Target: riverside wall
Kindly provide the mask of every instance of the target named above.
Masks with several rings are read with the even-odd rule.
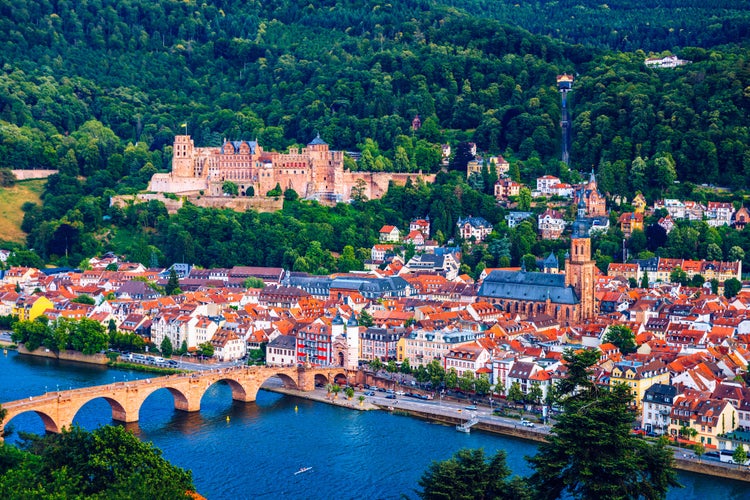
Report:
[[[39,348],[33,351],[29,351],[25,346],[19,345],[17,349],[18,353],[21,354],[62,360],[101,365],[106,365],[109,361],[106,355],[99,353],[91,355],[86,355],[76,351],[67,350],[57,353],[45,348]]]

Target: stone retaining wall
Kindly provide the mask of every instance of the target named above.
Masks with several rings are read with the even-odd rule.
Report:
[[[98,353],[91,355],[85,355],[79,352],[67,350],[57,353],[43,347],[39,348],[34,351],[30,351],[20,344],[17,349],[19,354],[35,356],[68,361],[73,361],[91,364],[106,365],[109,361],[106,355]]]
[[[23,170],[13,169],[12,171],[18,181],[28,180],[33,179],[39,179],[46,178],[50,176],[58,173],[58,170]]]

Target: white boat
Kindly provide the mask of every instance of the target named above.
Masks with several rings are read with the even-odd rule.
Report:
[[[312,470],[312,467],[302,467],[297,471],[293,474],[296,475]]]

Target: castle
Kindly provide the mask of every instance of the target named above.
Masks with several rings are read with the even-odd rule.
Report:
[[[328,144],[318,136],[303,148],[291,147],[287,153],[264,151],[258,141],[226,141],[219,147],[196,147],[189,135],[175,136],[171,173],[154,173],[149,185],[149,191],[155,192],[220,197],[224,195],[223,186],[228,181],[237,185],[239,197],[264,196],[278,184],[282,190],[293,189],[300,197],[327,202],[351,200],[354,188],[367,198],[378,198],[384,195],[390,182],[403,185],[410,178],[421,178],[426,182],[434,182],[434,175],[374,172],[352,172],[344,170],[344,151],[331,151]]]

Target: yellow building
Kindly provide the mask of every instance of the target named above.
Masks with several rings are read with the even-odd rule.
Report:
[[[653,385],[658,383],[668,385],[670,382],[670,375],[666,364],[661,361],[657,360],[645,364],[633,361],[628,361],[617,363],[613,368],[610,377],[610,386],[621,383],[627,386],[631,391],[633,398],[630,404],[640,411],[646,390]]]
[[[34,295],[30,296],[23,296],[19,297],[12,311],[12,315],[17,315],[20,321],[33,320],[42,315],[43,315],[46,310],[55,308],[54,307],[53,303],[45,297],[40,295]]]
[[[677,397],[672,408],[669,429],[670,436],[675,437],[680,436],[691,441],[698,442],[706,446],[715,448],[718,444],[718,435],[733,431],[738,427],[739,417],[736,410],[732,404],[724,400],[712,399],[699,395],[683,395]]]

